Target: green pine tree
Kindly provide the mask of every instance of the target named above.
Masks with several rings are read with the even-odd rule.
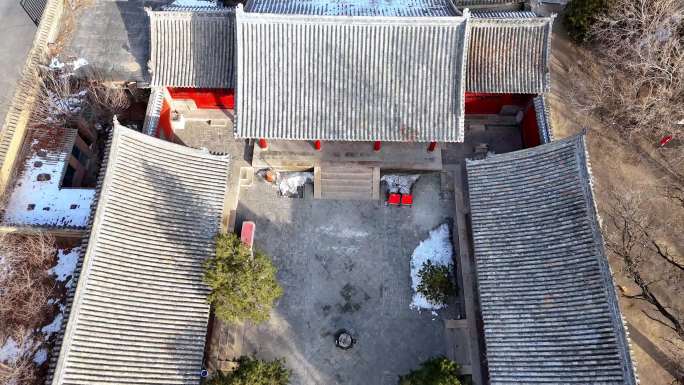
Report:
[[[425,296],[428,301],[435,305],[441,305],[446,304],[450,297],[456,294],[456,289],[451,277],[450,266],[440,265],[435,265],[428,259],[419,270],[418,275],[420,282],[417,287],[417,291]]]
[[[227,322],[238,322],[247,319],[257,322],[267,321],[271,309],[275,300],[282,296],[283,291],[276,279],[276,269],[268,257],[262,253],[255,250],[253,254],[241,241],[235,234],[222,234],[216,237],[216,255],[205,262],[205,268],[204,281],[212,290],[208,298],[214,309],[216,316]]]
[[[291,371],[285,367],[283,359],[278,359],[270,362],[262,361],[252,357],[242,356],[237,361],[239,365],[235,371],[226,374],[219,372],[207,382],[207,385],[288,385]]]
[[[443,356],[439,356],[430,359],[422,363],[419,368],[412,371],[409,374],[399,377],[399,385],[462,385],[459,376],[459,368],[457,364]]]
[[[567,6],[565,14],[564,22],[569,34],[576,42],[581,43],[587,41],[592,27],[597,17],[607,10],[610,0],[573,0]]]

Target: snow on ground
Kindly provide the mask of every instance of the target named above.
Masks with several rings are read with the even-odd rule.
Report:
[[[5,342],[0,348],[0,363],[11,364],[30,354],[33,354],[32,360],[38,365],[41,365],[46,362],[48,353],[46,348],[41,348],[37,350],[36,349],[41,342],[41,340],[36,339],[34,335],[29,334],[23,339],[23,343],[19,344],[14,338],[8,337]]]
[[[279,190],[282,195],[287,196],[291,196],[297,194],[299,186],[302,186],[308,182],[313,180],[313,172],[278,172],[276,182]]]
[[[412,187],[417,180],[420,176],[420,174],[404,175],[392,175],[388,174],[381,177],[381,182],[385,182],[387,184],[389,193],[393,193],[410,194]]]
[[[412,255],[410,264],[412,287],[414,294],[409,308],[419,310],[435,310],[443,308],[446,305],[435,305],[431,303],[421,294],[417,292],[417,288],[420,283],[418,274],[424,263],[429,260],[435,265],[452,265],[453,261],[453,246],[451,242],[451,236],[448,224],[443,224],[430,232],[428,239],[424,240],[417,246]]]
[[[55,317],[51,323],[41,328],[41,333],[42,331],[45,335],[47,339],[53,334],[59,332],[61,327],[64,316],[64,312],[65,308],[63,305],[60,305],[60,311]]]
[[[35,354],[33,360],[36,365],[41,365],[47,361],[48,353],[47,349],[45,348],[40,348]]]
[[[0,362],[11,362],[17,359],[21,355],[22,351],[17,342],[10,336],[5,343],[0,349]]]
[[[58,282],[65,282],[68,277],[68,281],[65,283],[66,287],[71,287],[73,282],[71,278],[76,268],[81,249],[80,247],[75,247],[68,251],[62,250],[58,250],[58,260],[57,265],[50,269],[48,273],[54,274]]]
[[[36,149],[26,162],[9,200],[4,218],[5,223],[16,225],[32,225],[86,227],[95,193],[95,189],[69,188],[59,188],[69,154],[60,154],[58,151]],[[38,143],[35,139],[33,144]]]
[[[64,63],[60,61],[58,57],[53,57],[48,67],[53,70],[61,70],[65,68],[65,66],[69,69],[73,71],[77,70],[80,68],[89,64],[87,60],[83,58],[79,58],[73,61]],[[72,74],[70,71],[66,75]]]

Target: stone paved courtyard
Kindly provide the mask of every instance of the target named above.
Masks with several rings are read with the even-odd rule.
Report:
[[[433,315],[429,312],[420,313],[409,308],[412,294],[410,284],[409,261],[414,248],[428,236],[428,231],[445,222],[451,222],[453,199],[440,193],[440,173],[421,176],[414,189],[416,202],[413,207],[387,207],[379,201],[332,201],[312,199],[309,190],[304,199],[278,198],[276,190],[260,180],[241,192],[238,210],[238,226],[244,220],[255,220],[257,227],[255,245],[269,254],[278,268],[278,276],[285,293],[273,311],[271,320],[258,326],[253,325],[221,327],[212,348],[221,351],[220,358],[227,359],[243,354],[255,353],[262,358],[284,357],[293,372],[293,385],[323,385],[346,384],[355,385],[396,384],[397,376],[414,368],[425,359],[446,353],[444,319],[453,318],[456,310],[452,307]],[[334,346],[334,334],[342,327],[352,331],[358,342],[351,350],[343,351]]]

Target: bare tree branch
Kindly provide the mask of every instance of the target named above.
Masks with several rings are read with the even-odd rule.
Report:
[[[576,88],[571,94],[575,107],[592,115],[624,136],[629,137],[634,135],[645,137],[654,144],[666,135],[673,135],[677,138],[684,136],[684,125],[678,124],[684,117],[684,110],[681,105],[684,95],[684,2],[680,0],[611,0],[606,13],[598,16],[590,31],[595,55],[600,63],[594,69],[596,73],[589,81],[575,83]],[[679,164],[684,157],[684,151],[679,150],[663,154],[665,161],[672,166]]]
[[[656,254],[652,246],[653,240],[650,230],[653,225],[651,218],[639,195],[613,191],[611,195],[611,200],[608,205],[607,216],[611,228],[607,232],[606,243],[607,249],[616,256],[620,258],[624,264],[624,272],[640,288],[640,294],[634,297],[641,297],[649,303],[670,323],[668,327],[675,331],[680,338],[684,339],[684,325],[680,315],[676,313],[651,290],[650,285],[659,280],[648,282],[644,277],[642,271],[642,264]],[[647,314],[652,320],[654,318]]]

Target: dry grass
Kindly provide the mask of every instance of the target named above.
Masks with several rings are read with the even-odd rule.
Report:
[[[48,271],[54,261],[56,251],[54,238],[47,234],[37,232],[27,235],[0,233],[0,324],[4,326],[0,330],[0,345],[4,345],[11,337],[21,349],[20,355],[11,361],[0,363],[0,384],[19,384],[26,385],[39,383],[39,369],[33,360],[36,351],[42,347],[42,337],[37,339],[32,330],[45,324],[52,313],[52,306],[47,301],[56,294],[56,286]]]
[[[0,363],[0,384],[8,384],[25,385],[37,383],[38,377],[37,368],[31,357],[27,355],[10,363]]]
[[[48,274],[48,270],[54,261],[56,253],[54,238],[48,234],[37,232],[30,235],[0,234],[0,254],[3,258],[0,267],[0,322],[3,326],[0,335],[3,341],[6,337],[11,337],[18,341],[22,339],[27,330],[31,330],[44,324],[51,312],[51,307],[48,303],[49,298],[54,296],[56,288],[54,281]]]

